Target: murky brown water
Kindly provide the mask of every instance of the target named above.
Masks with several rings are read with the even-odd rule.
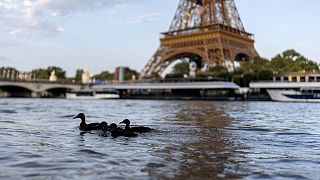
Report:
[[[320,104],[294,104],[263,102],[160,101],[133,101],[127,100],[93,101],[43,100],[21,99],[0,99],[0,155],[0,179],[81,179],[201,179],[254,179],[258,178],[269,179],[301,179],[305,178],[314,179],[319,179],[320,157],[320,131],[319,120],[320,114],[317,110]],[[119,122],[125,118],[131,119],[133,124],[149,126],[157,130],[150,133],[140,135],[136,138],[117,138],[107,137],[100,131],[82,134],[78,130],[79,121],[70,118],[79,112],[85,112],[88,116],[88,122]]]

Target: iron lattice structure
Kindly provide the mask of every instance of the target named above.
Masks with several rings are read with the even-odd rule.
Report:
[[[245,32],[245,30],[240,18],[234,1],[226,0],[205,0],[201,1],[193,0],[181,0],[174,18],[171,24],[169,31],[176,31],[205,26],[216,24],[219,24],[234,28],[239,30]],[[205,4],[205,6],[202,5]]]
[[[172,61],[183,58],[188,57],[194,60],[201,59],[208,67],[221,66],[234,66],[234,61],[249,60],[258,55],[258,54],[254,47],[254,39],[253,34],[246,32],[241,20],[234,0],[180,0],[177,10],[168,32],[162,33],[162,36],[160,40],[161,45],[145,67],[142,72],[141,77],[146,78],[161,74]]]

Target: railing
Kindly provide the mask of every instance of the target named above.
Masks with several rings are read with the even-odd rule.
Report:
[[[254,35],[250,33],[245,32],[235,28],[230,27],[220,24],[213,24],[215,25],[211,25],[199,27],[190,28],[182,30],[173,31],[161,33],[161,39],[166,38],[167,38],[179,35],[196,33],[200,32],[217,31],[230,32],[228,33],[236,34],[240,36],[250,38],[248,39],[254,40]]]
[[[30,83],[43,83],[60,84],[67,84],[80,85],[81,83],[74,82],[71,80],[64,80],[52,81],[40,79],[25,80],[12,78],[0,78],[0,81],[8,81],[13,82]]]
[[[228,80],[223,78],[211,77],[209,78],[178,78],[160,79],[152,79],[134,80],[130,80],[121,82],[113,81],[106,84],[128,84],[145,83],[151,83],[149,84],[156,83],[173,83],[190,82],[208,82],[225,81],[227,82]],[[99,85],[98,83],[97,85]],[[103,85],[102,83],[101,85]]]
[[[211,77],[207,78],[178,78],[158,79],[153,79],[133,80],[129,80],[121,82],[117,81],[107,81],[104,83],[93,83],[87,85],[96,85],[115,84],[127,84],[146,83],[172,83],[191,82],[201,82],[220,81],[227,81],[229,80],[222,78]],[[0,78],[0,82],[7,82],[26,83],[42,83],[57,84],[82,85],[82,83],[74,82],[69,80],[65,80],[53,81],[39,79],[29,80],[14,79],[6,78]]]

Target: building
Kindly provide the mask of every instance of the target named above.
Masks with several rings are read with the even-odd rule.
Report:
[[[27,81],[31,81],[32,79],[32,73],[30,72],[19,72],[18,75],[18,79],[20,80]]]
[[[114,80],[118,81],[119,82],[123,82],[125,79],[125,73],[126,69],[127,68],[123,67],[120,66],[116,68],[114,74]]]
[[[282,73],[276,73],[274,77],[273,76],[273,81],[276,82],[320,82],[320,73],[315,71],[311,72],[307,72],[303,71],[302,72],[298,72]]]
[[[89,71],[90,70],[84,69],[83,68],[82,77],[82,83],[85,84],[90,84],[91,82],[91,75]]]

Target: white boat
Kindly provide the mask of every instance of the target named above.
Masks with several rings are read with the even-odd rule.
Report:
[[[267,91],[273,101],[286,102],[320,102],[320,92],[319,90],[311,89],[301,89],[300,91],[294,90],[272,90],[268,89]]]
[[[261,93],[267,92],[273,101],[288,102],[320,102],[320,82],[252,82],[251,84],[250,82],[250,87],[251,91],[257,91]]]
[[[75,91],[67,92],[66,94],[66,98],[69,99],[116,99],[120,98],[119,93],[115,90],[109,90],[111,89],[104,90],[100,90],[89,89],[85,90]]]

